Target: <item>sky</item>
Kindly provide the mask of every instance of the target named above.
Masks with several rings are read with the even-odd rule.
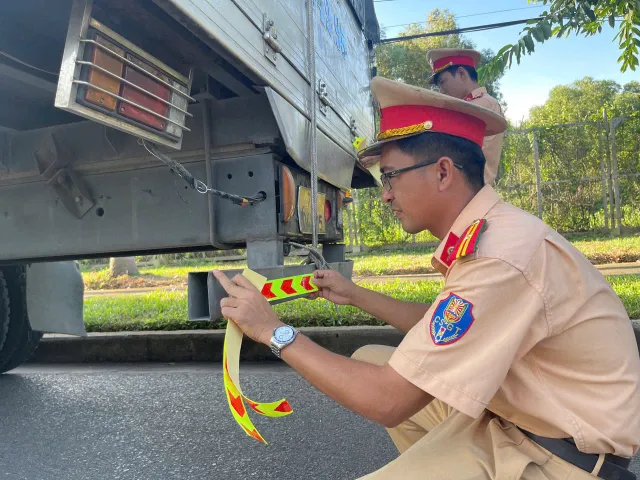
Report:
[[[640,81],[640,70],[621,73],[617,60],[620,55],[617,42],[613,40],[616,32],[606,24],[601,34],[589,38],[572,36],[568,38],[551,39],[542,44],[537,44],[534,55],[523,56],[519,65],[514,61],[511,69],[507,70],[500,84],[507,107],[506,115],[514,124],[528,118],[529,108],[545,103],[551,89],[558,85],[566,85],[588,76],[601,80],[614,80],[622,85],[633,80]],[[469,0],[450,0],[443,2],[428,0],[376,0],[375,6],[380,26],[385,28],[386,38],[395,37],[406,26],[394,26],[414,22],[424,22],[429,12],[435,8],[446,8],[456,16],[459,27],[465,27],[532,18],[543,12],[546,8],[520,0],[489,0],[485,2],[477,2]],[[496,52],[505,45],[518,40],[523,24],[489,31],[463,34],[481,49],[489,48]]]

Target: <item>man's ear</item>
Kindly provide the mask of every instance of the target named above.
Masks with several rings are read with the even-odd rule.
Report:
[[[461,80],[466,80],[468,77],[468,72],[461,66],[459,66],[456,71],[456,74],[460,76],[461,78]]]
[[[456,168],[453,161],[450,157],[444,156],[439,159],[435,165],[436,172],[439,191],[447,190],[453,181],[453,176],[455,168]]]

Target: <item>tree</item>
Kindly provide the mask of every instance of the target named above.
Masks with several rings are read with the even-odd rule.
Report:
[[[457,34],[443,36],[427,37],[404,42],[398,42],[378,45],[376,52],[378,72],[381,76],[425,88],[432,88],[427,82],[433,71],[426,57],[428,51],[437,48],[476,48],[472,42]],[[453,14],[445,9],[434,9],[429,14],[424,24],[411,24],[399,33],[400,37],[425,33],[452,30],[458,28]],[[499,91],[499,75],[486,85],[488,92],[500,101],[502,97]],[[483,49],[480,67],[493,58],[493,51]]]
[[[615,37],[622,53],[618,59],[623,73],[629,69],[634,71],[639,64],[638,55],[638,47],[640,47],[640,0],[529,0],[529,3],[540,3],[550,6],[549,10],[545,10],[539,18],[529,22],[518,42],[504,46],[497,54],[479,73],[482,80],[487,81],[502,74],[505,68],[511,67],[514,57],[519,65],[522,55],[534,53],[536,43],[541,43],[553,37],[560,38],[564,36],[568,37],[572,33],[588,37],[602,32],[606,25],[615,29],[618,22],[618,30]]]
[[[550,92],[549,97],[544,105],[530,109],[530,124],[537,126],[546,126],[593,120],[600,121],[603,117],[603,109],[607,108],[611,114],[614,102],[621,90],[620,85],[613,80],[595,80],[591,77],[586,77],[571,84],[554,87]]]
[[[110,276],[114,278],[122,275],[133,276],[140,275],[136,265],[135,257],[117,257],[110,259]]]

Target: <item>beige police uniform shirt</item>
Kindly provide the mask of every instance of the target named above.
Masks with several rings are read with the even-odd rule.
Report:
[[[576,248],[536,217],[500,200],[494,189],[486,185],[461,213],[434,255],[433,263],[445,276],[445,286],[425,316],[406,336],[389,361],[389,365],[410,382],[464,414],[476,418],[486,409],[528,431],[548,437],[573,437],[579,450],[588,453],[612,453],[627,457],[634,455],[640,444],[640,358],[631,323],[621,302],[605,279]],[[451,262],[447,253],[471,223],[484,217],[487,227],[479,240],[476,252]]]
[[[484,137],[482,150],[486,159],[485,174],[485,184],[489,185],[493,185],[497,176],[503,143],[503,133],[496,135]],[[486,88],[480,87],[471,92],[470,97],[467,101],[474,103],[490,110],[504,117],[502,108],[497,100],[488,94]]]

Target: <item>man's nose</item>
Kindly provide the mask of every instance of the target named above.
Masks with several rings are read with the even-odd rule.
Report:
[[[394,197],[393,190],[387,190],[383,189],[382,194],[382,200],[386,203],[391,203],[394,199]]]

